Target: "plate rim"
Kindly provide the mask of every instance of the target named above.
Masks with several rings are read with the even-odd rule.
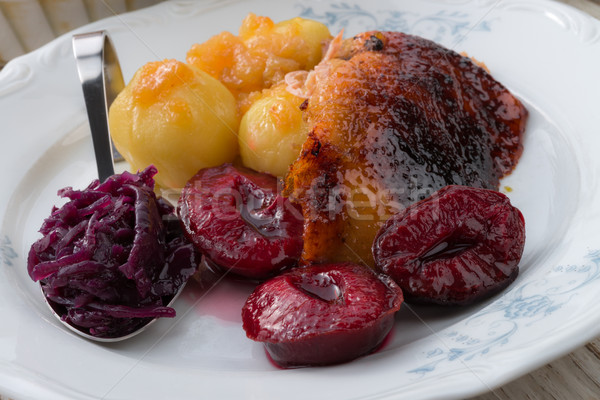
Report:
[[[0,103],[7,98],[12,97],[12,93],[22,93],[23,89],[35,84],[35,68],[46,62],[52,62],[54,57],[64,56],[66,42],[70,40],[68,33],[58,38],[52,42],[33,52],[18,58],[8,63],[0,74]],[[564,20],[572,24],[567,31],[579,35],[587,36],[588,44],[598,47],[598,32],[600,32],[600,21],[568,5],[548,0],[528,0],[526,4],[536,6],[551,6],[556,9],[561,10],[568,19]],[[159,4],[148,9],[133,12],[119,18],[133,18],[154,14],[158,15],[166,7],[185,5],[185,2],[169,2]],[[62,129],[76,129],[75,127],[85,123],[85,118],[82,106],[72,111],[73,119],[68,125],[60,124],[55,128]],[[98,21],[80,28],[73,32],[79,32],[91,29],[97,29],[115,21],[118,17],[113,17],[108,20]],[[513,379],[530,370],[530,365],[503,375],[505,376],[499,384],[507,382],[506,377]],[[218,7],[241,3],[241,1],[230,1],[223,3],[216,1],[202,3],[202,7]],[[583,29],[577,29],[579,22],[572,21],[589,21],[584,23],[595,24],[596,33],[590,33]],[[5,245],[0,249],[3,265],[12,258],[9,254],[10,246]],[[572,348],[555,348],[552,358],[568,353]],[[7,203],[3,197],[0,207],[2,211],[1,220],[3,228]],[[11,386],[2,383],[3,379],[0,379],[0,387],[10,394]],[[10,187],[16,185],[22,177],[7,182],[6,186]],[[43,143],[38,145],[34,154],[38,154],[45,149]],[[453,4],[457,2],[447,1],[430,1],[435,4]],[[517,4],[522,4],[522,2],[508,1],[506,7]],[[546,361],[539,359],[536,365],[541,366],[550,358],[546,357]],[[10,85],[24,85],[15,89],[6,85],[10,81]],[[481,390],[477,390],[469,395],[477,394]],[[592,331],[588,329],[589,336],[593,336]],[[466,1],[462,3],[473,3],[477,1]],[[0,368],[0,373],[4,373],[4,368]],[[0,378],[7,378],[4,374]],[[562,335],[567,336],[567,331]]]

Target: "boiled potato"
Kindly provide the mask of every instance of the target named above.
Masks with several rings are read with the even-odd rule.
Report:
[[[287,173],[289,165],[297,158],[308,133],[308,128],[302,117],[302,113],[299,107],[305,100],[288,93],[283,83],[269,90],[265,91],[262,97],[255,101],[243,117],[240,125],[239,136],[240,152],[243,164],[248,167],[261,172],[266,172],[282,178]]]
[[[233,161],[238,153],[237,131],[239,123],[235,98],[220,82],[201,70],[174,60],[147,63],[136,72],[132,80],[113,102],[109,114],[109,124],[112,137],[117,148],[134,170],[140,170],[151,164],[155,165],[159,171],[155,178],[158,185],[164,188],[181,188],[199,169]]]
[[[262,90],[280,83],[288,72],[299,70],[311,70],[323,57],[323,45],[331,39],[331,34],[324,24],[298,17],[275,24],[270,18],[250,14],[244,20],[237,36],[229,32],[223,32],[200,44],[193,45],[187,54],[187,62],[201,69],[222,82],[236,97],[241,116],[246,112],[254,100],[259,97]]]

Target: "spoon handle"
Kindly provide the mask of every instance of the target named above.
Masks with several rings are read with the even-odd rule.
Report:
[[[125,86],[115,51],[108,34],[104,31],[74,35],[72,41],[74,54],[78,72],[82,87],[92,137],[98,172],[98,176],[101,181],[114,174],[114,163],[113,146],[110,138],[108,122],[108,110],[117,94]]]

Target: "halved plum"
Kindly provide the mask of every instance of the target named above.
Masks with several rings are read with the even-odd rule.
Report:
[[[265,279],[276,274],[286,268],[297,265],[302,249],[303,218],[300,209],[281,195],[278,190],[277,180],[274,176],[227,164],[218,167],[202,169],[188,182],[182,192],[178,205],[178,214],[187,236],[206,257],[219,267],[241,276],[256,279]]]
[[[250,339],[264,343],[266,350],[275,363],[284,367],[325,365],[346,362],[371,352],[381,344],[393,326],[395,312],[399,310],[403,300],[402,292],[392,279],[363,266],[349,263],[315,265],[296,268],[260,284],[247,300],[242,310],[243,328]]]
[[[524,219],[520,211],[512,206],[507,196],[495,191],[455,185],[451,185],[441,189],[429,197],[407,208],[387,221],[377,234],[373,244],[373,253],[376,265],[379,270],[391,276],[402,289],[407,301],[448,305],[466,305],[490,296],[508,286],[518,275],[518,265],[524,249],[525,235]]]

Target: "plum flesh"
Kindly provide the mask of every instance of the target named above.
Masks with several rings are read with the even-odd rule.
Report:
[[[228,164],[218,167],[202,169],[188,182],[182,192],[178,205],[178,213],[187,236],[208,259],[221,268],[241,276],[254,279],[265,279],[287,268],[297,264],[302,248],[303,219],[299,208],[291,203],[278,192],[277,179],[269,174],[260,173]]]
[[[243,328],[250,339],[264,343],[266,350],[273,361],[283,367],[311,366],[335,364],[349,361],[371,352],[381,344],[393,326],[395,312],[399,310],[403,300],[402,291],[389,277],[362,266],[349,263],[337,264],[325,264],[296,268],[260,284],[247,300],[242,310]]]
[[[392,277],[402,289],[407,301],[448,305],[466,305],[490,296],[508,286],[518,276],[518,265],[524,249],[525,235],[524,219],[520,211],[511,205],[510,200],[504,195],[495,191],[456,185],[450,185],[441,189],[428,198],[414,204],[388,220],[377,234],[373,244],[373,253],[377,268]]]

